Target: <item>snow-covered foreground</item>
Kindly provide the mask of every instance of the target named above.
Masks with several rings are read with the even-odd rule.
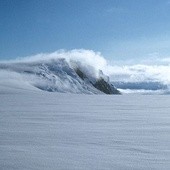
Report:
[[[0,96],[0,169],[3,170],[90,170],[123,170],[132,169],[136,170],[140,169],[145,170],[166,170],[170,169],[170,95],[121,95],[117,96],[99,95],[81,95],[52,93],[37,91],[28,91],[24,90],[12,91],[1,91]]]

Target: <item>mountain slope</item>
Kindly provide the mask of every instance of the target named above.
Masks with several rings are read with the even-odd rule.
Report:
[[[93,94],[100,94],[104,93],[109,94],[119,94],[119,91],[114,88],[109,81],[108,77],[103,74],[101,70],[96,71],[92,66],[84,66],[83,63],[80,63],[74,60],[70,62],[63,58],[55,58],[57,59],[41,60],[29,62],[24,62],[2,63],[0,65],[0,72],[1,84],[12,85],[14,81],[20,86],[25,87],[25,83],[32,87],[51,92],[59,92]]]

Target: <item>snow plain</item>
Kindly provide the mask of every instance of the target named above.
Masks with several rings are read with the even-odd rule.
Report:
[[[31,90],[3,88],[1,86],[0,97],[0,169],[5,170],[95,170],[170,170],[170,95],[86,95],[57,93],[53,93]]]

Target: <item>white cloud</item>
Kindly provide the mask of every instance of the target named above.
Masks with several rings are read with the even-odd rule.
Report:
[[[170,84],[170,67],[168,64],[167,66],[163,65],[127,65],[123,66],[114,66],[110,67],[109,72],[108,72],[112,79],[112,81],[117,81],[134,82],[151,81],[157,81],[161,82],[165,84]]]
[[[68,51],[64,50],[59,50],[52,53],[42,53],[32,56],[25,57],[23,58],[19,58],[15,60],[8,61],[6,62],[13,63],[34,62],[42,62],[50,60],[54,60],[60,58],[64,58],[69,63],[71,63],[73,61],[78,63],[76,64],[80,64],[84,66],[87,70],[87,71],[91,71],[88,69],[93,68],[94,70],[96,75],[98,74],[98,70],[104,70],[107,66],[107,62],[104,58],[100,53],[101,52],[95,52],[91,50],[77,49],[72,50]]]

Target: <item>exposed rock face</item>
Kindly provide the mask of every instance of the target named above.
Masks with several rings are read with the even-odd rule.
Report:
[[[120,94],[120,92],[112,85],[108,83],[103,79],[102,78],[98,80],[97,81],[94,85],[94,87],[103,92],[107,94]]]
[[[84,73],[78,68],[75,70],[78,76],[83,80],[87,80],[97,89],[106,94],[120,94],[120,93],[111,83],[107,82],[102,78],[97,79],[95,82],[91,82],[88,78],[85,73]]]
[[[83,80],[85,80],[87,77],[81,70],[77,68],[76,70],[75,70],[78,76]]]

